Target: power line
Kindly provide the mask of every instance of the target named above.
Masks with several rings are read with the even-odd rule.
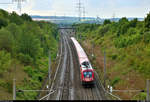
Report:
[[[81,0],[79,0],[77,4],[78,13],[79,19],[79,21],[81,21],[82,11],[82,5]]]
[[[85,21],[85,13],[86,15],[85,7],[83,7],[83,18]]]
[[[22,3],[26,1],[27,0],[12,0],[12,2],[8,2],[4,3],[6,2],[1,2],[0,4],[6,4],[4,5],[9,4],[14,4],[14,2],[17,2],[17,7],[19,10],[20,15],[21,14],[22,8]]]
[[[12,2],[0,2],[0,4],[13,4],[13,0]]]
[[[12,3],[0,3],[1,4],[14,4]]]
[[[27,0],[12,0],[13,2],[17,2],[17,7],[19,10],[20,15],[21,14],[22,8],[22,3],[26,1]]]
[[[117,15],[114,13],[113,12],[112,21],[116,22],[115,21],[115,17]]]
[[[96,21],[98,24],[102,22],[102,20],[97,14]]]
[[[87,14],[88,14],[86,7],[86,2],[85,1],[87,0],[84,0],[83,7],[83,18],[85,21],[86,15]]]

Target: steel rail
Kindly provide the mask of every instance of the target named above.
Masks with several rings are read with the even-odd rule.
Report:
[[[29,92],[42,91],[50,91],[48,90],[16,90],[19,92]]]
[[[72,83],[72,87],[73,88],[69,89],[70,97],[69,96],[70,100],[74,100],[74,90],[73,83],[74,77],[73,79],[74,73],[73,60],[72,51],[68,41],[69,40],[69,36],[67,42],[67,44],[69,49],[70,59],[70,64],[71,62],[70,66],[71,64],[70,69],[71,69],[70,73],[71,71],[70,77],[72,82],[71,85]]]
[[[66,50],[67,52],[67,47],[65,45],[65,51],[64,51],[66,54],[64,54],[64,58],[62,67],[65,69],[62,69],[61,78],[63,79],[61,79],[59,84],[63,85],[61,86],[63,87],[59,88],[58,93],[56,99],[56,100],[60,100],[62,98],[62,94],[64,87],[64,85],[65,81],[64,83],[65,76],[66,75],[64,75],[66,71],[66,67],[65,64],[67,60],[67,53]],[[66,39],[64,35],[64,45],[66,43]]]
[[[62,85],[60,93],[57,97],[57,99],[62,100],[63,99],[63,95],[65,90],[65,82],[67,82],[67,80],[70,80],[65,78],[68,76],[67,75],[65,75],[69,73],[65,73],[64,77],[63,86]],[[68,41],[66,32],[64,32],[64,39],[66,43],[67,47],[66,45],[66,49],[67,51],[68,49],[69,55],[71,55],[70,50],[69,44]],[[65,72],[66,70],[67,72],[67,68],[71,68],[70,67],[71,64],[67,64],[69,66],[66,66]],[[70,63],[72,62],[70,58],[72,56],[70,56],[66,58],[70,60],[67,60],[71,62]],[[69,87],[69,91],[68,89],[69,93],[70,93],[70,85]],[[70,94],[69,95],[68,97],[70,97]],[[72,99],[72,94],[71,97]],[[68,63],[69,63],[69,62],[68,61]],[[73,62],[72,64],[73,65]],[[73,68],[73,67],[72,66],[72,68]],[[68,69],[69,70],[71,69]],[[68,83],[68,84],[69,84],[70,83]]]
[[[62,55],[62,38],[61,41],[61,46],[60,57],[58,65],[54,76],[54,79],[53,79],[51,87],[49,91],[49,94],[48,94],[38,100],[42,100],[47,97],[47,101],[48,100],[51,94],[51,90],[53,89],[54,83],[55,80],[57,75],[60,64]]]
[[[98,82],[102,87],[105,93],[106,93],[118,99],[119,100],[123,100],[121,98],[115,95],[114,95],[111,93],[107,91],[106,90],[100,81],[99,76],[98,78],[98,74],[95,70],[95,73],[98,79]]]
[[[40,100],[43,100],[44,99],[55,92],[54,90],[53,92],[51,92],[47,95],[41,98]]]
[[[53,89],[54,85],[54,81],[56,80],[56,75],[57,77],[58,70],[60,67],[61,60],[62,54],[62,38],[61,40],[61,49],[59,62],[54,76],[54,79],[51,86],[50,91]],[[51,94],[47,97],[47,99],[48,101]]]

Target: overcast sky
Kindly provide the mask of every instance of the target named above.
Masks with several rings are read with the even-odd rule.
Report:
[[[150,10],[150,0],[81,0],[82,4],[83,7],[84,5],[86,12],[86,16],[93,17],[100,16],[98,17],[105,18],[111,18],[114,14],[116,18],[117,17],[145,17],[146,15]],[[26,2],[22,3],[22,13],[26,13],[32,15],[53,16],[55,15],[62,16],[78,16],[77,4],[79,0],[26,0]],[[4,9],[10,12],[14,11],[18,12],[17,7],[17,3],[6,5],[8,4],[0,4],[0,8]],[[0,3],[7,3],[11,2],[11,0],[0,0]]]

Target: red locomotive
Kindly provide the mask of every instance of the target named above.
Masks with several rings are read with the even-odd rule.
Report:
[[[80,70],[81,76],[80,75],[81,79],[82,85],[89,85],[89,84],[93,85],[94,83],[94,71],[92,67],[90,62],[89,61],[87,56],[85,52],[81,46],[78,42],[74,37],[71,37],[71,39],[73,42],[75,46],[77,53],[79,61],[80,66]]]

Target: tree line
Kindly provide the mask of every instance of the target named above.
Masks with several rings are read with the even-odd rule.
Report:
[[[33,21],[31,17],[29,15],[25,14],[20,15],[20,16],[16,13],[15,12],[9,13],[7,11],[0,9],[0,77],[1,75],[0,81],[1,85],[0,86],[5,86],[6,83],[3,76],[5,72],[9,72],[16,62],[17,62],[23,65],[25,67],[21,70],[24,70],[35,83],[38,83],[36,87],[30,87],[33,85],[27,86],[31,88],[40,88],[44,77],[45,77],[47,73],[48,67],[47,62],[48,64],[48,54],[50,50],[52,59],[53,61],[56,56],[59,36],[58,35],[57,25],[54,24],[49,22],[39,21]],[[25,94],[18,96],[24,98],[26,98],[25,97],[30,99],[31,97],[34,98],[38,94],[36,93],[34,94],[29,96],[29,94]],[[21,87],[27,87],[26,83],[28,82],[24,79],[24,85],[20,86]],[[35,84],[34,83],[30,82],[33,84]]]
[[[86,40],[95,46],[101,48],[96,50],[100,51],[98,52],[103,54],[104,48],[107,54],[107,61],[110,61],[114,64],[109,68],[112,70],[107,70],[109,75],[108,76],[112,84],[111,85],[115,87],[115,85],[121,81],[125,81],[124,79],[120,80],[122,78],[127,75],[127,73],[133,72],[134,75],[134,71],[135,72],[142,76],[143,80],[145,80],[150,77],[150,62],[149,64],[150,58],[150,12],[149,12],[142,22],[140,21],[136,18],[132,20],[129,20],[125,17],[121,18],[119,21],[115,22],[108,19],[107,19],[102,23],[104,24],[75,24],[72,26],[76,27],[79,40],[82,42]],[[146,97],[146,93],[141,93],[137,99],[145,99]],[[114,77],[109,76],[110,75],[115,72],[116,72],[120,73],[118,74]],[[119,78],[119,81],[115,82],[116,78],[118,80]],[[124,84],[122,83],[120,82],[120,84]]]

